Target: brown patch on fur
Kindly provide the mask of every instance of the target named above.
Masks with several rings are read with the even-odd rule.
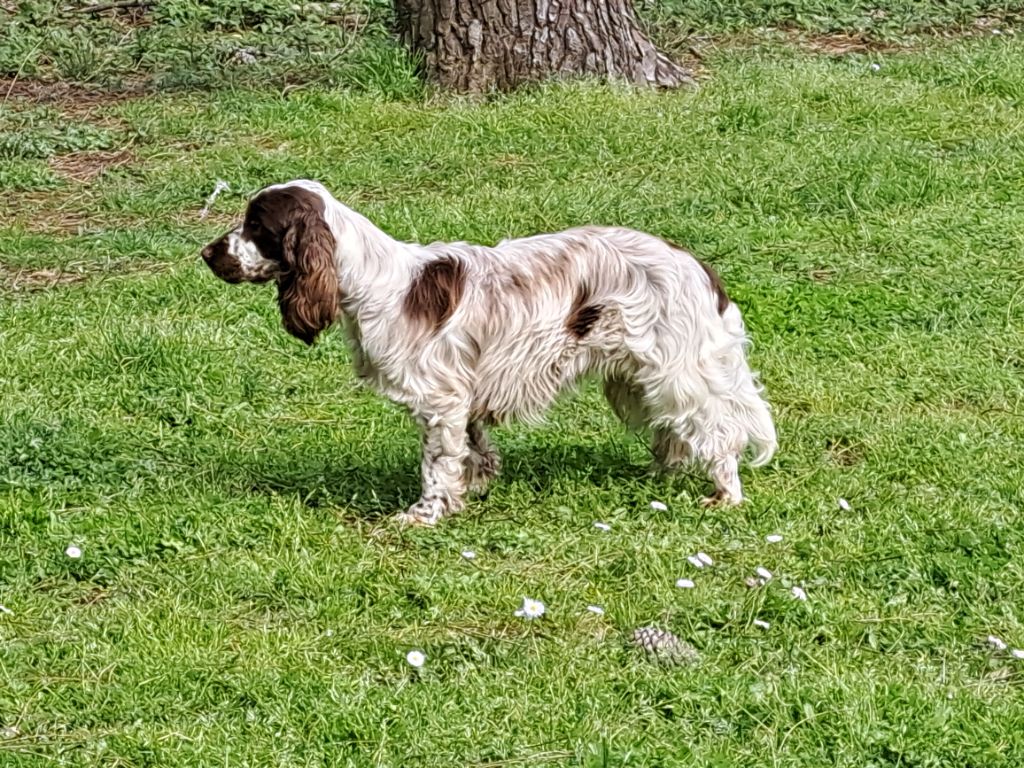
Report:
[[[530,264],[528,271],[510,271],[504,284],[509,290],[527,298],[533,297],[541,286],[549,286],[558,285],[569,279],[571,271],[570,266],[571,262],[586,255],[586,246],[578,242],[570,241],[563,248],[551,251],[545,259],[537,259]]]
[[[712,291],[716,294],[717,300],[717,308],[720,315],[723,314],[730,304],[730,300],[725,290],[724,285],[720,277],[712,267],[704,262],[692,256],[688,250],[664,238],[660,238],[665,244],[674,250],[682,251],[694,258],[704,271],[708,278]]]
[[[582,286],[577,292],[566,321],[566,327],[569,332],[578,339],[584,338],[599,319],[604,309],[603,305],[590,303],[590,292],[586,286]]]
[[[465,266],[458,258],[444,256],[426,264],[412,282],[403,302],[403,310],[411,318],[426,323],[436,333],[452,315],[460,302],[465,286]]]
[[[709,280],[712,289],[717,296],[717,307],[720,315],[724,313],[730,304],[730,300],[726,292],[720,277],[714,269],[703,261],[697,260],[699,264],[706,274]]]
[[[529,282],[525,276],[519,273],[512,273],[509,278],[509,282],[514,289],[520,293],[525,294],[530,293],[530,287]]]

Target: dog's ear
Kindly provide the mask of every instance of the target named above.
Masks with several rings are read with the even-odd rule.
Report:
[[[282,245],[284,270],[278,281],[278,300],[284,326],[294,336],[311,345],[319,333],[331,325],[338,313],[339,286],[334,258],[335,240],[322,217],[316,212],[306,212],[291,222],[284,235]]]

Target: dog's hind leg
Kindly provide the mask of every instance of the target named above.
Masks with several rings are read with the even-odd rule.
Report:
[[[629,429],[640,430],[649,423],[649,407],[645,404],[642,387],[634,382],[624,378],[608,377],[604,383],[604,394],[616,415]],[[654,426],[651,450],[658,468],[664,471],[672,471],[692,460],[692,452],[688,443],[680,438],[672,427]]]
[[[482,424],[478,421],[471,421],[468,426],[467,431],[469,452],[466,458],[466,466],[465,483],[470,493],[482,494],[486,491],[489,481],[495,477],[500,470],[500,456],[490,443],[488,436]]]
[[[652,450],[656,463],[661,470],[669,472],[676,470],[693,460],[693,455],[689,443],[679,437],[673,429],[669,427],[660,426],[653,429]]]
[[[688,403],[679,397],[675,405],[654,418],[656,455],[667,465],[674,460],[691,458],[703,466],[714,483],[715,491],[704,503],[735,505],[743,501],[743,495],[738,469],[740,457],[749,444],[755,448],[753,466],[766,462],[774,451],[776,439],[768,408],[754,387],[741,386],[723,395],[709,390]]]
[[[715,486],[715,494],[704,499],[703,504],[739,504],[743,499],[738,470],[738,459],[744,443],[743,435],[730,427],[726,420],[717,420],[712,409],[701,406],[694,412],[672,416],[667,414],[659,418],[654,429],[653,451],[659,466],[665,470],[672,470],[690,462],[700,465],[707,471]]]
[[[630,429],[637,430],[642,428],[647,423],[647,415],[643,400],[643,390],[634,382],[624,378],[610,376],[604,380],[604,395],[619,419]]]

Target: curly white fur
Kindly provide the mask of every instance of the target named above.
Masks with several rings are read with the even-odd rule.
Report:
[[[712,272],[686,252],[652,235],[623,228],[589,227],[501,242],[493,247],[459,243],[412,244],[397,241],[337,200],[319,183],[301,180],[266,188],[254,200],[273,201],[275,194],[310,195],[333,239],[333,260],[340,308],[346,322],[359,375],[384,395],[407,406],[423,429],[422,496],[401,518],[409,523],[432,524],[463,506],[466,489],[479,491],[498,470],[498,456],[486,438],[485,426],[513,419],[536,420],[564,388],[590,372],[604,377],[606,396],[619,417],[630,426],[653,429],[655,456],[669,468],[694,459],[707,469],[717,488],[711,500],[735,504],[743,499],[737,463],[748,444],[753,450],[752,465],[767,463],[776,449],[776,432],[759,384],[745,361],[746,334],[739,309],[728,300]],[[213,269],[224,278],[262,280],[283,275],[286,269],[273,255],[262,252],[243,226],[224,236],[224,266],[212,258],[214,243],[203,253]]]

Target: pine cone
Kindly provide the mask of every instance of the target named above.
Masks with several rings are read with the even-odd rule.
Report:
[[[698,663],[700,659],[699,654],[695,648],[668,631],[659,629],[655,627],[641,627],[633,631],[632,636],[633,644],[645,651],[650,660],[663,663],[677,665]]]

